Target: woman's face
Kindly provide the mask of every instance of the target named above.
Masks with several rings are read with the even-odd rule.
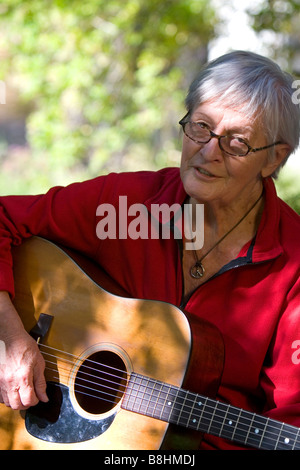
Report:
[[[262,188],[262,178],[271,175],[274,170],[274,164],[269,163],[267,149],[256,153],[250,153],[245,157],[229,156],[220,149],[218,139],[214,138],[207,144],[196,144],[184,134],[181,165],[181,177],[187,194],[199,202],[216,202],[222,205],[227,205],[238,199],[246,201],[260,195]],[[213,102],[205,102],[198,106],[190,117],[192,121],[205,123],[213,132],[219,135],[235,135],[245,140],[251,147],[256,148],[271,144],[265,139],[262,127],[259,122],[251,121],[237,109],[230,109]]]

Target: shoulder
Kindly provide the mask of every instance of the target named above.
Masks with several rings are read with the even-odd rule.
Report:
[[[299,242],[300,232],[300,218],[298,214],[282,200],[278,197],[273,179],[269,179],[264,182],[265,192],[265,205],[261,221],[259,227],[256,239],[255,248],[253,254],[255,261],[263,261],[269,259],[275,259],[280,255],[286,253],[286,259],[293,262],[300,259],[300,246]]]
[[[265,193],[266,197],[266,213],[265,215],[268,220],[269,224],[273,230],[279,225],[280,230],[284,229],[288,232],[295,230],[299,235],[300,227],[300,216],[285,202],[278,196],[277,192],[276,187],[273,180],[270,178],[264,182]]]
[[[299,242],[300,236],[300,216],[287,204],[283,200],[279,199],[280,217],[280,230],[282,243],[284,243],[286,250],[291,250],[299,257],[296,259],[300,260],[300,246]]]
[[[140,171],[134,172],[112,173],[106,176],[107,178],[115,180],[118,184],[125,188],[131,188],[132,184],[143,187],[145,191],[151,188],[153,189],[153,185],[158,187],[174,178],[180,180],[179,168],[175,168],[164,168],[157,171]]]
[[[298,214],[285,202],[282,199],[278,198],[279,202],[280,212],[281,218],[286,222],[284,223],[289,223],[293,225],[299,232],[300,230],[300,215]]]
[[[102,197],[111,199],[124,195],[137,202],[144,202],[152,198],[158,197],[159,194],[169,195],[171,199],[176,198],[176,194],[182,192],[182,187],[179,168],[175,168],[166,168],[156,171],[146,171],[115,173],[111,173],[104,177],[99,177],[98,181],[101,186]]]

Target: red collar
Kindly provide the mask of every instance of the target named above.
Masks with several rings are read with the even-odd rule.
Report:
[[[283,253],[283,249],[279,237],[280,205],[280,201],[277,195],[275,186],[271,177],[264,180],[265,200],[265,205],[261,221],[257,233],[252,255],[252,262],[260,262],[275,258]],[[155,194],[144,203],[151,214],[152,205],[155,204],[159,205],[166,204],[170,207],[174,204],[182,205],[186,199],[187,195],[184,189],[180,176],[180,172],[179,168],[167,168],[160,171],[161,179],[159,189]],[[161,212],[159,216],[159,222],[164,223],[168,223],[173,216],[172,212],[163,211],[164,219]],[[250,248],[248,243],[245,249]],[[242,249],[240,257],[243,251]]]

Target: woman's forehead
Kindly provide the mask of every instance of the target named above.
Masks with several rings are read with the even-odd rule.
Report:
[[[194,109],[191,115],[193,120],[204,119],[206,118],[216,124],[222,121],[227,124],[232,126],[233,128],[237,128],[245,129],[249,131],[254,131],[259,123],[259,118],[258,118],[245,112],[244,106],[229,106],[223,103],[212,101],[201,103]]]

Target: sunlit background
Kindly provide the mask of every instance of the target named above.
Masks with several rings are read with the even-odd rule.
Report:
[[[262,53],[276,60],[285,69],[300,78],[300,0],[294,0],[188,0],[85,0],[55,0],[47,3],[40,0],[9,0],[0,3],[0,93],[5,85],[5,103],[0,99],[0,194],[39,193],[54,185],[63,185],[113,171],[127,171],[145,169],[157,169],[167,165],[178,165],[180,160],[181,135],[178,123],[184,112],[184,98],[189,84],[203,63],[233,49],[244,49]],[[300,208],[299,195],[300,156],[297,152],[290,160],[276,184],[280,195],[299,212]]]
[[[257,34],[254,30],[252,26],[251,16],[247,13],[249,10],[255,13],[261,11],[263,5],[268,3],[261,0],[234,0],[227,2],[220,0],[214,0],[214,3],[219,12],[223,22],[220,27],[220,31],[217,38],[211,41],[209,48],[209,59],[213,59],[231,50],[238,49],[253,51],[272,58],[274,47],[277,49],[276,57],[281,66],[285,69],[298,75],[299,71],[297,67],[297,62],[300,56],[300,43],[297,44],[298,50],[292,54],[294,66],[290,67],[289,62],[284,54],[280,55],[280,46],[285,44],[289,39],[288,35],[285,37],[280,37],[274,24],[274,30],[267,29]],[[286,179],[293,176],[295,183],[295,191],[300,192],[300,186],[296,179],[300,177],[300,151],[297,151],[291,156],[281,177]],[[291,11],[294,3],[300,5],[300,2],[283,2],[277,2],[279,10],[284,12]],[[300,17],[298,16],[297,21],[299,21]],[[292,23],[290,29],[292,32]]]

